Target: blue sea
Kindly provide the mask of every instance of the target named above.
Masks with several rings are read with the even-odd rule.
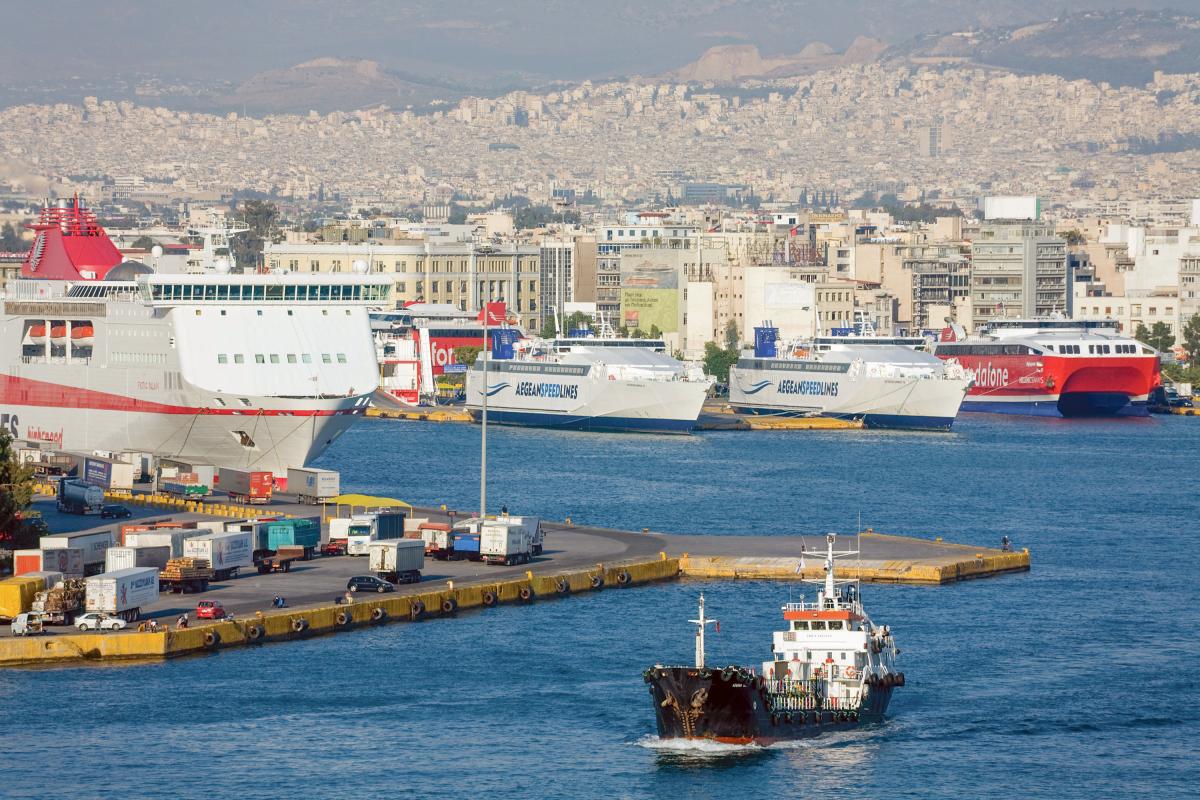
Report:
[[[0,797],[268,797],[709,798],[825,796],[880,798],[1042,797],[1046,798],[1196,797],[1200,774],[1198,589],[1196,543],[1200,419],[1075,421],[966,415],[949,435],[865,432],[723,432],[684,437],[600,435],[492,428],[489,432],[490,499],[518,511],[600,525],[690,533],[776,534],[852,532],[859,520],[877,530],[995,546],[1004,535],[1033,553],[1032,572],[941,587],[865,587],[864,598],[874,619],[893,627],[907,678],[882,726],[781,747],[663,746],[654,739],[653,713],[640,671],[656,661],[687,662],[692,656],[692,630],[686,623],[702,590],[722,630],[709,638],[710,663],[759,663],[796,585],[764,582],[682,582],[603,592],[419,623],[143,666],[0,672],[0,725],[5,741]],[[468,509],[478,502],[478,434],[476,427],[365,420],[347,433],[318,464],[341,470],[345,488]]]

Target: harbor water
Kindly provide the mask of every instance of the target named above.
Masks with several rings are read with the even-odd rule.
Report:
[[[773,748],[659,744],[641,671],[655,662],[688,662],[694,649],[690,618],[701,589],[722,630],[708,638],[710,664],[759,664],[780,621],[779,607],[805,590],[794,583],[685,581],[591,594],[337,636],[132,667],[13,670],[0,673],[0,725],[7,734],[2,796],[173,797],[739,797],[848,796],[886,798],[1188,796],[1200,777],[1200,725],[1194,716],[1200,643],[1192,628],[1200,603],[1196,551],[1198,422],[1192,419],[1062,420],[966,415],[949,434],[853,432],[719,432],[687,437],[586,434],[510,429],[489,430],[490,503],[495,507],[614,527],[708,534],[851,533],[858,523],[883,531],[997,546],[1002,535],[1033,552],[1032,572],[941,587],[866,586],[863,597],[873,618],[894,628],[906,677],[883,726]],[[365,420],[349,431],[317,464],[342,471],[344,488],[469,509],[478,501],[478,427]]]

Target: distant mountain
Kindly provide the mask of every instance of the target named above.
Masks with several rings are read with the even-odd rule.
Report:
[[[889,47],[884,42],[859,35],[842,54],[822,42],[812,42],[795,55],[763,57],[756,46],[748,44],[712,46],[696,61],[664,74],[662,78],[687,82],[735,83],[741,80],[787,77],[852,63],[864,63],[873,61]]]
[[[404,76],[384,69],[376,61],[364,60],[353,61],[330,58],[320,58],[284,69],[269,70],[255,75],[238,85],[232,93],[211,97],[211,106],[221,109],[245,109],[251,113],[302,113],[312,110],[324,113],[335,110],[348,110],[385,104],[393,108],[426,104],[433,100],[458,97],[463,93],[453,87]]]
[[[883,56],[884,60],[923,63],[972,63],[1006,68],[1023,73],[1051,73],[1070,79],[1087,79],[1121,85],[1141,85],[1151,80],[1156,69],[1168,72],[1200,72],[1200,19],[1173,12],[1124,10],[1081,13],[1033,24],[960,31],[948,34],[928,34],[889,49]]]

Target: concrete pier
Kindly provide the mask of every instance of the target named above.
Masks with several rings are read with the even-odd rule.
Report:
[[[49,634],[14,639],[5,625],[0,632],[0,667],[162,658],[232,646],[287,640],[382,623],[454,615],[457,611],[506,603],[525,603],[590,591],[604,591],[683,577],[706,579],[794,579],[822,577],[824,535],[746,536],[637,532],[563,523],[546,522],[546,551],[525,567],[490,566],[478,562],[427,560],[421,583],[398,587],[394,593],[356,597],[352,607],[333,602],[344,594],[348,577],[369,573],[364,557],[341,556],[296,563],[291,572],[262,575],[252,571],[238,578],[214,583],[203,595],[163,593],[141,616],[171,627],[181,613],[194,613],[198,599],[218,600],[235,620],[193,624],[186,630],[81,634],[72,628],[52,627]],[[861,558],[839,561],[837,575],[880,583],[940,584],[1030,569],[1029,551],[1008,553],[993,549],[871,532],[840,537],[837,550],[861,549]],[[164,507],[142,494],[124,500],[136,514],[129,524],[146,518],[183,520],[245,514],[315,516],[321,508],[285,502],[247,508],[217,502],[181,508],[172,503]],[[97,526],[97,518],[57,514],[48,498],[37,502],[53,532],[120,527],[112,522]],[[444,521],[450,518],[443,509],[415,509],[413,515]],[[272,609],[271,600],[277,595],[286,598],[288,609]]]

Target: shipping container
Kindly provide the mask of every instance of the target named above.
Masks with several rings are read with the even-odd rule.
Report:
[[[172,557],[170,544],[166,545],[118,546],[110,548],[106,553],[105,572],[110,572],[135,567],[153,567],[160,570],[165,568],[168,560]]]
[[[465,558],[471,560],[480,560],[480,533],[469,530],[454,530],[452,538],[452,545],[453,557],[457,559]]]
[[[420,538],[420,533],[422,526],[429,522],[428,518],[414,518],[410,517],[406,518],[404,526],[406,538]]]
[[[84,573],[83,550],[77,547],[68,548],[48,548],[29,550],[19,550],[14,552],[14,575],[20,575],[44,570],[57,571],[70,578],[82,578]]]
[[[39,545],[42,550],[69,548],[79,548],[82,552],[83,571],[85,575],[95,574],[103,570],[105,554],[108,548],[116,544],[111,530],[97,531],[47,535],[40,538]]]
[[[485,563],[510,565],[518,563],[529,563],[532,553],[532,541],[530,532],[524,524],[511,522],[489,521],[481,527],[479,548],[480,556]]]
[[[403,539],[406,514],[402,512],[377,512],[358,516],[354,518],[347,535],[347,555],[364,556],[368,555],[370,542]]]
[[[19,614],[30,610],[35,595],[46,588],[43,579],[25,576],[19,576],[0,580],[0,620],[10,621]]]
[[[187,462],[176,459],[160,459],[159,481],[178,479],[180,475],[190,475],[194,477],[180,481],[195,483],[209,487],[210,491],[216,486],[217,470],[213,465]]]
[[[89,456],[84,460],[82,478],[85,482],[106,489],[133,489],[135,468],[132,464],[109,458],[104,458],[96,456]]]
[[[208,559],[215,580],[222,580],[236,576],[240,568],[249,567],[254,563],[254,534],[248,531],[228,531],[224,532],[204,534],[184,539],[184,557]]]
[[[144,531],[130,531],[125,534],[125,546],[138,548],[147,547],[166,547],[170,558],[177,558],[183,556],[183,543],[187,537],[202,534],[195,529],[155,529]]]
[[[373,542],[369,545],[369,569],[385,580],[400,583],[412,583],[420,580],[420,571],[424,565],[424,545],[421,541],[409,539],[400,539],[387,541]]]
[[[65,577],[62,572],[50,570],[51,571],[41,571],[29,573],[21,577],[41,579],[44,587],[41,591],[46,591],[52,589],[58,584],[63,582]]]
[[[159,570],[151,567],[137,567],[99,574],[86,580],[85,610],[89,612],[101,612],[117,616],[130,621],[137,619],[141,608],[155,602],[159,595]]]
[[[320,542],[321,536],[321,527],[320,520],[316,518],[299,518],[273,522],[266,525],[266,549],[277,551],[280,547],[293,546],[305,548],[305,558],[309,558]]]
[[[331,470],[308,468],[289,468],[287,472],[286,484],[290,493],[295,494],[300,503],[317,504],[338,496],[340,492],[340,476],[338,472]]]
[[[160,492],[185,499],[197,499],[205,497],[211,494],[211,487],[205,484],[169,480],[160,482],[159,487]]]
[[[222,467],[219,471],[218,487],[229,496],[231,500],[253,504],[265,504],[270,502],[273,490],[273,474],[268,471],[248,471]]]

